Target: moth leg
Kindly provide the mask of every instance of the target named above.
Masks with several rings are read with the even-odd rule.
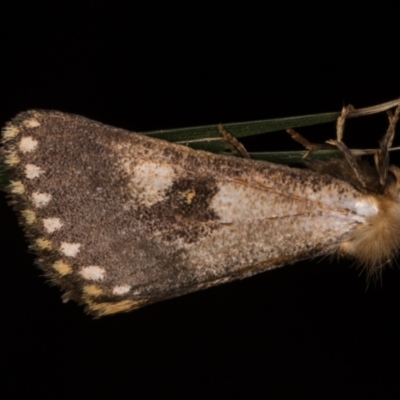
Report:
[[[376,168],[379,175],[380,183],[383,189],[385,187],[386,183],[389,165],[389,150],[392,146],[395,133],[395,128],[400,116],[400,105],[396,107],[394,114],[391,110],[387,111],[388,116],[389,120],[389,125],[385,134],[379,143],[381,148],[375,153],[374,158]]]
[[[292,137],[293,141],[294,140],[302,145],[307,151],[302,157],[303,159],[307,158],[312,151],[322,150],[325,149],[330,148],[332,147],[325,145],[327,144],[318,144],[312,143],[296,131],[290,128],[285,131]]]
[[[347,105],[349,106],[343,107],[341,114],[338,118],[336,126],[337,136],[336,140],[330,140],[326,142],[329,144],[334,145],[342,152],[350,167],[354,173],[357,179],[363,188],[367,188],[367,184],[365,178],[362,173],[360,166],[357,162],[356,157],[352,153],[350,149],[342,142],[345,122],[349,114],[354,111],[354,107],[351,105]]]
[[[239,142],[236,138],[225,129],[222,124],[218,124],[217,127],[219,132],[223,138],[232,148],[238,152],[245,158],[250,158],[250,157],[247,151],[243,145],[243,144]]]

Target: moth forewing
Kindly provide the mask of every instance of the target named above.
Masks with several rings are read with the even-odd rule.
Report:
[[[147,304],[235,279],[245,277],[301,259],[338,252],[351,255],[374,268],[393,256],[398,247],[399,203],[399,169],[391,167],[391,181],[381,194],[357,189],[352,183],[325,173],[251,160],[212,154],[104,125],[79,116],[53,111],[34,110],[18,114],[3,130],[3,157],[12,177],[8,190],[10,201],[18,215],[43,270],[64,291],[64,299],[72,299],[86,306],[87,311],[96,316],[131,310]]]

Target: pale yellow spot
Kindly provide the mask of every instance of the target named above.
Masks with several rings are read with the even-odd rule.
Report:
[[[25,167],[25,174],[28,179],[33,179],[39,177],[42,172],[43,174],[43,170],[39,167],[33,164],[27,164]]]
[[[115,295],[123,295],[129,292],[131,288],[131,286],[129,285],[119,285],[114,287],[112,293]]]
[[[36,240],[36,244],[40,249],[45,250],[50,250],[52,248],[51,241],[44,238],[39,238],[37,239]]]
[[[12,193],[19,194],[23,194],[25,190],[24,186],[21,181],[10,181],[10,189]]]
[[[180,193],[182,196],[184,198],[187,204],[191,204],[196,194],[195,189],[192,188]]]
[[[107,302],[97,303],[90,301],[87,302],[90,311],[95,312],[97,316],[101,316],[125,311],[129,311],[139,307],[147,300],[143,299],[135,301],[131,300],[124,300],[117,302]]]
[[[17,156],[16,152],[10,152],[5,158],[5,164],[11,166],[18,164],[20,161],[19,157]]]
[[[30,136],[26,137],[23,137],[20,142],[19,145],[19,149],[24,153],[30,152],[34,151],[38,144],[38,141],[34,139]]]
[[[27,209],[22,211],[22,214],[25,219],[27,224],[31,224],[36,220],[36,216],[34,212],[31,210]]]
[[[69,257],[77,257],[75,256],[79,253],[81,245],[80,243],[74,243],[62,242],[60,247],[60,251],[65,255]]]
[[[79,273],[84,279],[97,281],[105,279],[104,278],[105,272],[106,272],[104,268],[97,266],[87,266],[89,267],[84,267]]]
[[[17,136],[19,132],[19,129],[15,126],[11,125],[4,128],[2,134],[3,132],[3,140],[6,141],[11,139]]]
[[[27,120],[26,120],[22,123],[28,128],[32,128],[39,127],[40,125],[39,121],[35,120],[37,119],[32,118]]]
[[[63,276],[68,274],[72,272],[72,268],[68,264],[61,260],[57,260],[53,265],[52,267],[61,275]]]
[[[60,220],[59,218],[47,218],[42,221],[45,228],[49,233],[52,233],[61,228],[63,224]]]
[[[89,296],[96,297],[104,293],[103,292],[98,286],[94,285],[85,285],[83,288],[84,295],[85,294]]]
[[[50,194],[46,193],[34,192],[32,195],[33,201],[36,207],[40,208],[46,206],[49,202],[50,201],[52,196]]]

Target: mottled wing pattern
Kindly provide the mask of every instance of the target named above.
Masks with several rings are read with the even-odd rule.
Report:
[[[361,219],[354,211],[354,199],[361,196],[357,191],[345,183],[324,175],[267,163],[209,154],[105,125],[77,116],[54,111],[28,111],[18,115],[3,131],[3,156],[13,178],[7,190],[41,266],[50,279],[62,288],[65,297],[86,305],[86,310],[96,316],[131,310],[146,304],[237,278],[243,277],[296,260],[336,250],[339,240]],[[340,207],[329,196],[334,193]]]

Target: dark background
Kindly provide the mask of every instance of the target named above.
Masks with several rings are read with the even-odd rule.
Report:
[[[136,398],[211,399],[252,398],[285,399],[399,399],[400,329],[398,322],[400,299],[400,272],[397,265],[383,273],[382,285],[366,287],[365,279],[349,260],[319,259],[302,262],[247,279],[146,307],[135,312],[92,320],[75,303],[62,304],[58,289],[47,285],[31,254],[16,219],[1,192],[0,268],[1,296],[1,399],[49,398],[86,399]],[[0,6],[1,126],[20,111],[32,108],[54,109],[83,115],[114,126],[140,131],[272,118],[338,110],[349,102],[360,108],[400,97],[398,19],[396,10],[322,6],[296,7],[287,2],[278,7],[241,5],[218,8],[213,4],[199,6],[189,3],[185,6],[150,4],[143,8],[123,2],[76,3],[12,3]],[[349,122],[345,141],[352,147],[374,147],[387,126],[385,115]],[[250,150],[278,150],[300,148],[283,131],[244,142]],[[316,142],[334,137],[334,124],[299,130]]]

